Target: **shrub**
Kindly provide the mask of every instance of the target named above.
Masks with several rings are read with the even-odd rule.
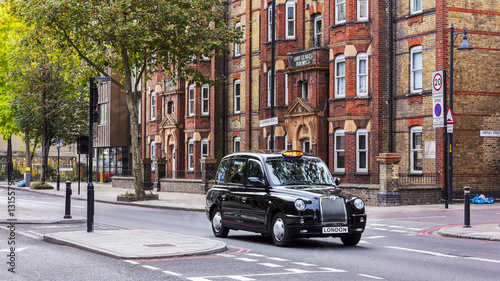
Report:
[[[39,182],[35,182],[33,183],[32,183],[30,188],[33,189],[37,190],[38,189],[53,189],[55,188],[51,185],[47,183]]]

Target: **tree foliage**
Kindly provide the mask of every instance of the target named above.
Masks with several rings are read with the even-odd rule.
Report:
[[[88,65],[104,76],[109,76],[108,69],[113,69],[121,76],[121,80],[112,80],[127,96],[127,104],[130,116],[132,144],[131,148],[136,189],[140,193],[143,181],[140,163],[140,151],[137,100],[141,97],[138,94],[139,78],[133,86],[134,77],[147,77],[147,71],[162,68],[168,73],[181,79],[185,78],[203,80],[210,78],[199,75],[194,65],[197,59],[216,56],[226,52],[230,42],[238,41],[242,34],[227,26],[224,15],[226,0],[220,0],[52,0],[48,1],[44,0],[7,0],[12,6],[15,13],[36,29],[42,29],[61,44],[71,46]]]

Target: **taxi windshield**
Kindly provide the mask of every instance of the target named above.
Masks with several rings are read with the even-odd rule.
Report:
[[[271,184],[274,186],[282,186],[307,185],[329,185],[327,186],[335,185],[333,179],[327,167],[324,162],[317,158],[304,157],[298,158],[281,158],[271,158],[266,161],[266,165],[269,172]]]

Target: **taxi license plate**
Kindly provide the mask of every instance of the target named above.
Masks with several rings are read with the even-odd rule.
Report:
[[[348,233],[348,227],[346,226],[342,227],[323,227],[322,229],[322,233],[325,234],[333,234],[344,233]]]

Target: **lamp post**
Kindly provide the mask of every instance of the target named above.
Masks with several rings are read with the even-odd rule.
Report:
[[[450,73],[449,96],[449,108],[450,112],[453,112],[453,51],[454,47],[453,46],[454,42],[458,35],[463,34],[463,40],[461,44],[456,50],[470,50],[474,49],[469,43],[467,39],[467,30],[464,29],[464,31],[455,33],[453,23],[450,28]],[[452,144],[453,140],[452,136],[452,132],[448,132],[447,134],[448,150],[447,161],[448,165],[447,170],[447,178],[446,183],[448,198],[448,204],[452,204],[452,161],[453,157],[452,150]]]
[[[98,102],[98,91],[96,82],[106,82],[112,80],[108,77],[90,77],[89,80],[90,87],[89,104],[89,133],[88,156],[88,174],[87,197],[87,232],[93,232],[94,228],[94,186],[92,181],[93,167],[93,122],[98,122],[98,110],[97,106]]]

